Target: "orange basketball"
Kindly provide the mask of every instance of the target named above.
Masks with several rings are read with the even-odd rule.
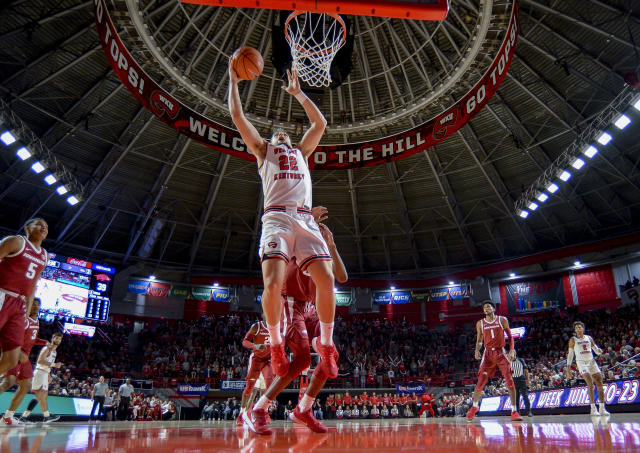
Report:
[[[240,79],[247,80],[251,80],[257,77],[262,73],[264,66],[264,61],[262,56],[258,50],[247,45],[236,50],[232,56],[233,66],[234,71],[235,71]]]

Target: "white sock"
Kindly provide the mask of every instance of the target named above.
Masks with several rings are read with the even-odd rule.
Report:
[[[473,407],[477,408],[479,407],[479,403],[475,401],[473,403]]]
[[[262,409],[267,410],[271,402],[272,401],[265,396],[262,396],[254,406],[254,409]]]
[[[309,395],[305,394],[299,402],[298,404],[298,408],[299,408],[301,412],[305,412],[311,408],[315,399],[315,398],[309,396]]]
[[[280,329],[280,321],[279,321],[274,325],[267,325],[270,335],[271,344],[276,345],[280,344],[282,343],[282,339]]]
[[[48,417],[50,416],[50,412],[48,411],[44,411],[43,413],[44,417]]]
[[[22,413],[22,417],[29,417],[29,416],[31,412],[32,411],[27,410]]]
[[[5,417],[8,418],[9,418],[13,417],[14,413],[14,411],[7,410],[5,413]]]
[[[320,321],[321,335],[320,341],[322,345],[332,345],[333,343],[332,337],[333,333],[334,323],[335,322],[327,323]]]
[[[319,339],[317,338],[319,337],[314,337],[311,342],[312,349],[317,353],[318,351],[317,343]]]
[[[599,402],[599,407],[602,408],[606,407],[605,406],[605,403],[601,402],[600,404]]]
[[[593,409],[597,408],[596,407],[596,405],[594,404],[590,404],[590,407]]]

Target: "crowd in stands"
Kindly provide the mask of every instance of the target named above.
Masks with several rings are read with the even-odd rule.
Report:
[[[623,290],[627,290],[640,285],[640,281],[637,276],[634,276],[632,280],[627,280],[627,281],[623,286]]]

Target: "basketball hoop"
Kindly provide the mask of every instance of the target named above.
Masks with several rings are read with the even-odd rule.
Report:
[[[311,86],[329,86],[331,82],[330,67],[335,56],[346,40],[346,27],[344,21],[339,15],[332,13],[314,13],[306,11],[295,11],[290,14],[285,23],[285,36],[290,46],[293,61],[292,68],[297,70],[299,77]]]

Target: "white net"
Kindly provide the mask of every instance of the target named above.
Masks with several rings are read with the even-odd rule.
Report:
[[[344,22],[338,15],[332,14],[296,11],[288,17],[285,29],[285,35],[290,46],[293,61],[292,68],[297,70],[299,77],[311,86],[329,86],[331,82],[330,68],[333,60],[338,51],[344,44],[346,36],[346,31]]]

